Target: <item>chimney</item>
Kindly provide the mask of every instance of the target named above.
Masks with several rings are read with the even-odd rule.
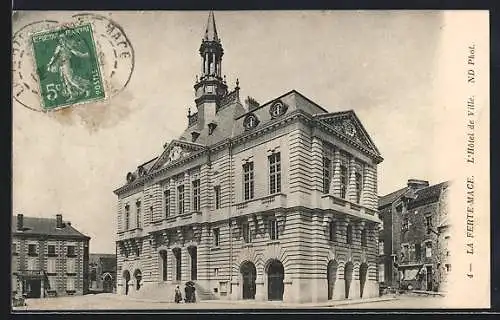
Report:
[[[24,228],[23,221],[23,214],[18,214],[17,217],[17,230],[22,230]]]
[[[415,191],[429,186],[429,182],[424,180],[414,179],[409,179],[407,183],[408,188],[409,188]]]
[[[61,228],[63,227],[62,216],[61,214],[57,214],[56,217],[56,228]]]
[[[247,104],[248,111],[252,111],[256,109],[260,106],[259,102],[258,102],[253,98],[249,96],[248,96],[246,100],[245,99],[246,106]]]

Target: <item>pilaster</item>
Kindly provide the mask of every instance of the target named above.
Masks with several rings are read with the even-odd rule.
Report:
[[[334,152],[333,165],[333,175],[331,181],[330,189],[330,193],[337,197],[340,197],[340,167],[341,163],[340,152],[337,148]]]

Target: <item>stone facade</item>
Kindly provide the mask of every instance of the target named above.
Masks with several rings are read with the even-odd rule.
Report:
[[[384,228],[379,234],[379,241],[384,243],[384,251],[379,261],[384,264],[385,273],[384,274],[385,284],[392,287],[404,289],[416,289],[430,291],[442,291],[447,279],[448,274],[451,270],[449,259],[450,251],[448,245],[450,237],[447,210],[448,181],[431,186],[425,181],[412,179],[408,181],[408,186],[381,198],[379,202],[379,210]]]
[[[188,113],[188,126],[179,138],[167,143],[160,155],[127,174],[127,183],[114,191],[117,196],[117,268],[119,293],[145,297],[174,299],[174,287],[193,280],[199,299],[230,299],[281,300],[289,302],[314,302],[332,299],[355,299],[378,296],[377,268],[378,226],[380,222],[377,210],[377,166],[383,159],[353,111],[329,112],[294,90],[261,105],[249,98],[246,107],[240,103],[239,84],[230,93],[220,73],[222,52],[212,12],[200,51],[202,58],[202,75],[195,85],[197,113]]]
[[[67,222],[62,221],[62,215],[57,215],[56,219],[27,217],[21,214],[13,218],[12,253],[12,290],[14,295],[23,294],[29,297],[39,297],[75,295],[81,295],[88,292],[88,274],[89,244],[90,238],[80,233]]]

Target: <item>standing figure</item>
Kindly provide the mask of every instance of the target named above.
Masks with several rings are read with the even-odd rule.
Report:
[[[83,57],[89,57],[89,52],[82,53],[75,48],[76,44],[74,40],[66,37],[64,34],[60,34],[58,44],[47,66],[47,71],[54,73],[58,72],[61,78],[63,87],[62,94],[67,97],[68,100],[72,100],[82,94],[88,97],[90,93],[89,88],[92,82],[75,74],[74,73],[71,64],[71,60],[72,56]]]
[[[182,296],[181,291],[179,287],[180,286],[176,286],[175,291],[175,295],[174,300],[176,303],[180,303],[182,300]]]

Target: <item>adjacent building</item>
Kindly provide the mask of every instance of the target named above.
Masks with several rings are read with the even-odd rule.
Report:
[[[249,97],[241,104],[239,83],[230,91],[222,73],[223,48],[216,28],[214,16],[211,12],[199,51],[201,58],[201,74],[194,85],[196,112],[188,112],[186,129],[177,138],[165,144],[159,154],[126,174],[126,182],[113,192],[117,195],[117,257],[118,293],[173,300],[175,286],[192,280],[195,284],[199,299],[231,299],[282,300],[290,302],[325,301],[331,299],[356,299],[378,296],[377,267],[377,250],[379,221],[377,209],[377,166],[383,159],[353,110],[336,110],[332,113],[293,89],[262,104]]]
[[[379,233],[379,263],[380,281],[389,287],[404,289],[416,289],[430,291],[445,291],[449,273],[451,269],[450,256],[450,229],[448,213],[448,190],[450,183],[444,182],[430,186],[429,181],[410,179],[405,187],[379,198],[379,214],[383,224],[383,228]]]
[[[116,254],[90,254],[89,263],[89,291],[92,293],[111,293],[115,292],[116,286]]]
[[[13,294],[22,294],[31,298],[41,298],[49,296],[81,295],[88,292],[88,266],[90,237],[83,234],[73,227],[69,221],[63,221],[62,215],[58,214],[55,218],[48,218],[28,217],[19,214],[13,217],[12,232],[12,288]]]

